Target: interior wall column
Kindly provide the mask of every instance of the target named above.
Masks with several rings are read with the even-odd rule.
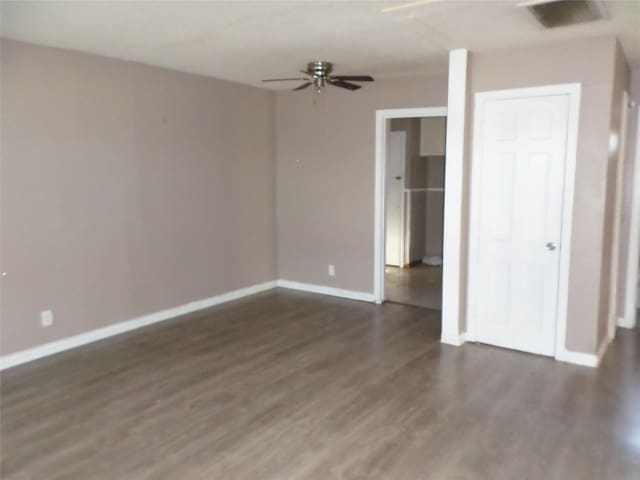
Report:
[[[463,234],[466,230],[463,225],[463,189],[465,172],[464,159],[467,122],[468,72],[469,53],[467,49],[450,50],[449,60],[447,119],[446,146],[443,251],[443,283],[442,329],[441,342],[457,346],[465,342],[465,324],[463,316],[463,306],[467,299],[463,297],[466,267],[465,269],[466,254],[463,250]]]

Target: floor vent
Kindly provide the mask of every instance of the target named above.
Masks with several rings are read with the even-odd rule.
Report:
[[[585,23],[603,19],[603,11],[600,2],[584,0],[544,0],[542,1],[527,2],[520,4],[529,10],[540,24],[546,29]]]

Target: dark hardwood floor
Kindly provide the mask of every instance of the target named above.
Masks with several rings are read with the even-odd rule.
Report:
[[[429,266],[420,264],[411,267],[401,268],[389,266],[385,266],[385,297],[388,301],[438,310],[442,310],[442,268],[437,266]]]
[[[474,344],[457,348],[439,344],[439,312],[395,304],[375,305],[288,291],[277,290],[221,306],[203,314],[160,324],[2,372],[1,467],[2,479],[113,479],[124,480],[151,479],[255,479],[516,480],[535,479],[554,480],[640,480],[640,336],[635,331],[621,331],[599,370],[575,366],[536,356]]]

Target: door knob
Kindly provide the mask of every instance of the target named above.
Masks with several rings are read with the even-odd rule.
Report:
[[[547,242],[546,244],[546,248],[551,251],[552,251],[556,249],[556,244],[553,242]]]
[[[403,177],[399,176],[396,176],[395,179],[397,180],[399,180]]]

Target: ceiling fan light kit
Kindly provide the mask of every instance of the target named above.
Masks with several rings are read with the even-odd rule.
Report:
[[[325,61],[314,61],[307,64],[306,70],[301,70],[302,74],[307,75],[303,77],[266,79],[262,82],[289,81],[300,81],[305,82],[292,90],[296,91],[305,89],[313,85],[318,95],[327,84],[352,91],[358,90],[362,86],[352,82],[371,82],[375,79],[369,75],[332,75],[333,69],[333,63]]]

